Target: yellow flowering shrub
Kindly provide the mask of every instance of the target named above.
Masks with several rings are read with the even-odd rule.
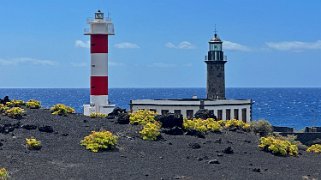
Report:
[[[53,106],[50,109],[51,113],[54,115],[62,115],[66,116],[68,114],[75,113],[75,110],[71,107],[67,106],[63,104],[57,104]]]
[[[24,109],[23,109],[19,107],[11,107],[13,108],[8,109],[5,111],[5,115],[9,116],[7,117],[16,118],[21,118],[24,114],[25,113]]]
[[[7,112],[5,111],[9,109],[9,107],[8,106],[1,104],[0,105],[0,113],[2,113]]]
[[[26,141],[26,145],[29,150],[40,150],[42,147],[41,141],[38,141],[36,138],[32,137],[31,138],[27,138]]]
[[[273,136],[268,136],[270,137],[261,137],[260,140],[259,148],[266,151],[271,152],[276,155],[286,156],[288,155],[293,156],[297,156],[298,154],[298,147],[296,144],[292,144],[290,141],[279,139]]]
[[[148,123],[144,125],[143,129],[139,132],[143,139],[144,140],[153,140],[153,141],[157,140],[157,139],[160,135],[160,130],[161,126],[158,122],[154,121],[156,122],[148,122]]]
[[[7,106],[10,107],[20,107],[25,105],[25,102],[22,100],[11,100],[11,101],[6,103]]]
[[[89,150],[93,152],[97,152],[103,150],[112,149],[116,146],[118,141],[118,137],[114,135],[111,132],[104,130],[97,132],[96,131],[92,131],[92,133],[84,138],[85,139],[81,140],[80,145],[85,146],[87,150]]]
[[[226,122],[226,120],[218,120],[220,121],[216,121],[220,124],[220,126],[224,127]]]
[[[242,129],[246,131],[249,131],[251,127],[251,125],[242,121],[243,120],[238,120],[235,119],[231,120],[226,120],[224,124],[224,127],[227,128],[234,127]]]
[[[108,116],[106,114],[100,113],[91,113],[90,116],[90,118],[105,118]]]
[[[0,180],[8,180],[9,176],[8,171],[4,168],[0,168]]]
[[[155,112],[147,110],[139,110],[135,112],[130,114],[130,124],[137,124],[144,125],[150,122],[155,122],[155,119],[154,118],[156,114]]]
[[[38,109],[42,106],[41,105],[40,101],[39,101],[33,99],[29,100],[27,103],[26,101],[26,106],[31,109]]]
[[[191,119],[193,120],[184,119],[183,125],[184,129],[189,130],[194,130],[200,132],[205,132],[209,131],[216,132],[220,132],[222,127],[221,126],[219,122],[214,120],[215,119],[209,118],[205,120],[201,119]]]
[[[311,146],[305,151],[309,152],[316,153],[321,153],[321,145],[320,144],[316,144]]]

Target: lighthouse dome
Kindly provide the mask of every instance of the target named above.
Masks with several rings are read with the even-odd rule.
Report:
[[[220,38],[219,38],[217,34],[215,34],[213,38],[210,39],[210,42],[222,42]]]

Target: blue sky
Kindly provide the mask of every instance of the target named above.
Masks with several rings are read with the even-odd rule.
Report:
[[[267,1],[247,0],[240,1],[232,0],[163,0],[159,1],[151,0],[62,0],[48,1],[2,0],[0,7],[0,20],[1,24],[0,33],[0,88],[17,87],[54,87],[89,88],[89,67],[90,59],[88,45],[88,36],[83,36],[83,30],[88,27],[85,21],[98,9],[110,14],[115,25],[116,35],[110,38],[110,55],[109,79],[111,88],[130,87],[206,87],[206,76],[204,58],[208,50],[208,41],[213,35],[214,28],[216,24],[219,35],[224,42],[223,47],[228,58],[226,66],[226,87],[321,87],[320,71],[321,67],[321,25],[320,21],[321,1],[317,0],[312,0],[305,2],[298,0],[271,0]]]

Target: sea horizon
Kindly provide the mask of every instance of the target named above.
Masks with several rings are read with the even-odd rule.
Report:
[[[302,129],[307,126],[321,126],[321,101],[319,97],[321,97],[321,88],[226,88],[226,95],[227,99],[250,99],[254,102],[252,110],[252,119],[255,120],[263,119],[267,120],[276,126],[283,126],[292,127],[296,129]],[[48,108],[55,104],[60,103],[66,104],[75,108],[77,113],[83,113],[83,104],[89,103],[89,88],[0,88],[0,99],[7,95],[12,99],[21,99],[26,101],[30,99],[35,99],[40,100],[45,108]],[[129,110],[129,106],[130,100],[137,99],[169,99],[190,98],[195,95],[199,98],[206,98],[206,88],[109,88],[109,99],[111,103],[122,108]]]

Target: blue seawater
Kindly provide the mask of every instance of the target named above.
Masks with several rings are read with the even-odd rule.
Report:
[[[307,126],[321,126],[321,88],[227,88],[226,96],[230,99],[251,99],[254,101],[253,110],[253,120],[264,119],[269,120],[273,125],[293,127],[296,129],[301,129]],[[36,99],[42,102],[43,107],[49,107],[57,103],[61,103],[69,105],[75,108],[78,113],[83,111],[82,105],[89,102],[89,89],[58,89],[0,89],[0,98],[1,98],[7,95],[12,99],[21,99],[26,101],[30,99]],[[150,99],[165,98],[169,99],[174,98],[189,98],[195,95],[201,98],[205,98],[205,88],[115,88],[109,90],[110,101],[120,107],[129,109],[129,101],[132,99]]]

